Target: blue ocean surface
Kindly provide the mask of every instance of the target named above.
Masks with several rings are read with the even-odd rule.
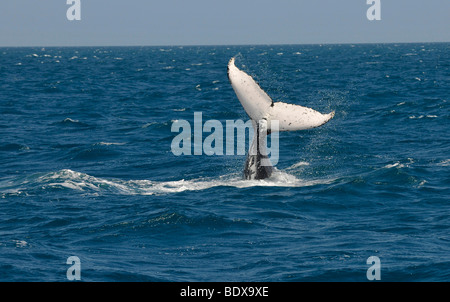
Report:
[[[68,257],[78,256],[82,281],[367,281],[373,263],[366,261],[372,256],[378,256],[381,281],[450,281],[450,43],[384,44],[150,47],[0,48],[0,281],[67,281]],[[227,63],[235,55],[237,65],[251,75],[274,100],[309,107],[324,113],[336,111],[335,117],[324,126],[310,130],[280,133],[278,170],[267,180],[243,180],[244,155],[174,155],[170,145],[179,132],[171,131],[174,121],[185,120],[193,124],[195,112],[201,112],[203,121],[218,120],[225,126],[227,120],[249,120],[227,79]]]

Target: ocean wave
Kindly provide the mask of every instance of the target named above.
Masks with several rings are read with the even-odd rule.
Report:
[[[106,146],[117,145],[119,146],[127,144],[125,143],[121,143],[105,142],[98,142],[100,143],[95,143],[94,146],[98,145],[101,146]]]
[[[64,118],[66,119],[56,122],[52,123],[52,125],[57,126],[62,126],[70,128],[75,128],[73,129],[79,128],[83,129],[88,128],[93,128],[93,126],[86,123],[80,121],[76,119],[68,118]]]
[[[262,180],[244,180],[239,173],[225,175],[215,178],[200,178],[189,180],[184,179],[172,181],[130,180],[112,179],[100,178],[68,169],[64,169],[54,172],[46,173],[37,177],[31,176],[18,182],[9,182],[9,186],[4,186],[2,191],[4,195],[18,195],[27,194],[35,190],[49,190],[68,189],[81,192],[95,194],[107,193],[129,195],[156,195],[176,193],[187,191],[199,191],[217,187],[233,187],[238,188],[261,187],[304,187],[330,183],[333,180],[327,179],[305,180],[299,179],[295,176],[282,171],[276,170],[270,178]]]
[[[408,117],[410,118],[408,119],[416,119],[431,118],[436,118],[439,116],[435,115],[421,115],[417,116],[413,115]]]
[[[108,159],[119,156],[121,152],[118,152],[114,146],[121,146],[127,143],[105,142],[98,142],[92,144],[83,146],[79,146],[70,150],[69,154],[64,158],[68,159],[85,161],[84,160],[90,161],[91,160],[103,160]]]
[[[301,162],[298,162],[294,164],[287,168],[285,169],[289,170],[297,168],[303,166],[307,166],[311,165],[309,163],[304,161],[299,161]]]
[[[385,165],[383,168],[387,169],[396,168],[398,169],[405,168],[405,167],[408,168],[413,164],[415,163],[415,160],[412,158],[408,158],[405,160],[401,161],[397,161],[394,163]]]
[[[15,143],[11,143],[7,144],[0,144],[0,151],[7,151],[11,152],[18,151],[23,151],[30,150],[30,146],[29,148],[27,145]]]
[[[445,159],[447,160],[444,160],[438,163],[437,165],[439,166],[446,167],[450,166],[450,159]]]

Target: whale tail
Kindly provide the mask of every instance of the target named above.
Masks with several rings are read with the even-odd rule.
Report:
[[[228,77],[233,88],[240,102],[248,115],[252,120],[257,121],[264,119],[268,121],[268,130],[270,130],[270,123],[273,119],[278,121],[279,131],[292,131],[309,129],[321,126],[333,118],[335,113],[323,114],[310,108],[304,107],[299,105],[289,104],[282,102],[274,102],[266,92],[261,89],[261,88],[252,77],[235,66],[235,58],[233,57],[228,64]]]
[[[267,156],[261,155],[259,151],[266,146],[261,146],[263,141],[260,135],[263,131],[265,135],[272,131],[271,126],[273,121],[278,121],[276,131],[289,131],[304,130],[318,127],[326,123],[334,117],[334,111],[328,114],[323,114],[310,108],[282,102],[274,102],[270,97],[258,84],[251,76],[236,67],[234,56],[229,62],[227,71],[229,80],[239,100],[247,114],[255,123],[255,135],[247,157],[246,165],[244,169],[244,176],[248,179],[261,179],[270,177],[273,169],[268,163]]]

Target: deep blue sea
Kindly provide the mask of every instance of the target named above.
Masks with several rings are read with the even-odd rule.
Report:
[[[425,44],[384,44],[149,47],[0,48],[0,281],[67,281],[68,256],[80,257],[81,281],[367,281],[368,258],[376,255],[380,260],[381,281],[450,281],[450,43]],[[178,133],[170,130],[176,120],[193,121],[195,112],[202,112],[203,121],[249,120],[227,79],[227,63],[234,55],[238,66],[250,74],[274,100],[310,107],[324,113],[336,111],[335,117],[326,125],[312,130],[279,133],[280,154],[276,172],[268,180],[243,181],[244,155],[173,155],[170,144]]]

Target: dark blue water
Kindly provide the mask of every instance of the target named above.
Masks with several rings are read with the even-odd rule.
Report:
[[[450,73],[450,43],[437,44],[319,45],[277,46],[58,48],[0,48],[0,281],[65,281],[69,255],[80,257],[82,281],[367,281],[368,258],[376,255],[380,260],[381,281],[450,281],[450,112],[449,95]],[[238,65],[252,75],[274,100],[306,106],[325,113],[336,110],[335,118],[320,128],[305,131],[281,133],[279,169],[270,179],[259,181],[241,180],[245,156],[175,156],[171,151],[171,142],[178,133],[170,132],[173,121],[182,119],[193,122],[194,112],[202,112],[203,120],[248,120],[228,81],[226,71],[228,60],[236,55]]]

